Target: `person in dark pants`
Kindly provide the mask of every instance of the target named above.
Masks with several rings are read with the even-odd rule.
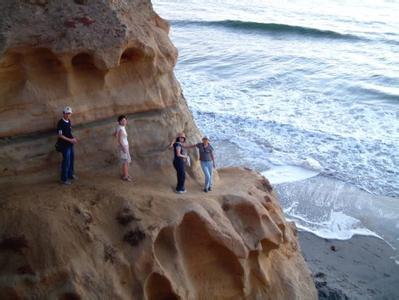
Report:
[[[74,174],[74,150],[73,146],[77,143],[77,139],[73,137],[72,133],[72,129],[70,117],[72,113],[71,107],[66,106],[63,111],[63,118],[59,120],[57,125],[58,141],[63,157],[61,168],[61,183],[67,185],[71,184],[70,179],[76,179],[76,176]]]
[[[182,144],[184,143],[186,139],[184,133],[179,133],[178,137],[176,139],[175,143],[173,144],[174,156],[173,164],[175,169],[176,169],[177,179],[176,193],[184,193],[186,192],[185,187],[185,160],[187,159],[187,155],[184,153]]]

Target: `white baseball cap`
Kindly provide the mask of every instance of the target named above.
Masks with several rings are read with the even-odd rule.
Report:
[[[63,113],[72,113],[72,108],[68,106],[67,106],[63,109]]]

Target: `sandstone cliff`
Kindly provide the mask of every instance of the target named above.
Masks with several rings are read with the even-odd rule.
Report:
[[[154,173],[149,177],[142,177],[134,184],[125,184],[108,173],[87,173],[70,188],[62,189],[57,183],[44,183],[40,185],[27,185],[9,186],[0,203],[1,236],[0,243],[0,299],[244,299],[316,299],[316,292],[308,270],[300,253],[294,225],[285,221],[283,214],[268,182],[257,173],[241,169],[226,169],[220,171],[220,180],[212,193],[204,194],[199,184],[191,179],[188,184],[188,194],[178,196],[172,191],[176,179]]]
[[[201,193],[200,177],[196,163],[189,172],[188,193],[183,196],[173,193],[175,178],[166,146],[178,131],[185,131],[192,142],[201,138],[173,73],[178,53],[168,38],[169,25],[156,14],[148,0],[25,0],[0,2],[0,299],[316,299],[316,292],[296,239],[294,225],[286,221],[268,182],[255,172],[242,169],[220,169],[215,191],[208,194]],[[65,104],[74,107],[74,133],[79,139],[76,156],[80,179],[70,187],[62,187],[42,174],[57,173],[58,154],[54,150],[54,127]],[[130,125],[131,150],[135,158],[133,169],[137,182],[130,184],[120,181],[115,174],[114,142],[111,135],[116,116],[121,113],[129,115]]]
[[[169,25],[153,11],[150,1],[127,0],[119,1],[65,1],[61,0],[43,1],[10,1],[0,2],[0,123],[0,177],[11,176],[47,168],[57,162],[57,156],[54,152],[54,129],[64,106],[69,105],[74,109],[73,122],[75,134],[81,142],[77,157],[90,156],[90,160],[81,161],[80,166],[105,165],[113,160],[112,150],[114,146],[111,133],[116,123],[117,114],[128,114],[131,121],[129,128],[133,155],[146,166],[160,167],[170,161],[162,152],[179,130],[184,131],[194,141],[200,138],[173,72],[177,57],[177,51],[168,38]]]

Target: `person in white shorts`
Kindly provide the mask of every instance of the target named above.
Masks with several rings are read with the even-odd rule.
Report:
[[[132,179],[129,175],[129,165],[131,162],[131,158],[129,150],[128,136],[126,131],[127,119],[125,115],[122,115],[118,117],[118,126],[115,133],[117,137],[119,151],[120,155],[121,165],[121,179],[127,181],[132,181]]]

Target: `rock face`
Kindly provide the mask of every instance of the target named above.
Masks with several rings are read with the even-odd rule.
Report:
[[[153,11],[150,1],[140,0],[25,0],[0,2],[0,264],[0,299],[316,299],[316,290],[299,249],[294,226],[286,221],[268,182],[255,172],[238,169],[221,170],[214,192],[204,194],[198,181],[198,162],[189,170],[188,193],[178,197],[173,191],[175,179],[167,146],[178,131],[185,131],[192,143],[201,138],[173,73],[178,53],[168,38],[169,25]],[[56,124],[65,105],[73,106],[74,134],[81,142],[75,147],[80,179],[67,189],[38,175],[57,171],[58,157],[54,150]],[[128,114],[132,153],[135,158],[134,175],[138,181],[128,185],[115,177],[114,141],[111,134],[119,114]]]
[[[174,178],[153,174],[148,178],[140,178],[136,184],[124,184],[119,180],[103,174],[96,173],[96,183],[91,182],[92,175],[88,174],[68,189],[62,189],[55,183],[9,187],[1,202],[0,220],[0,291],[1,299],[242,299],[317,299],[315,287],[299,249],[294,225],[285,221],[283,214],[267,180],[255,172],[239,169],[225,169],[219,171],[220,179],[213,191],[205,195],[196,181],[190,180],[187,187],[189,193],[178,197],[173,191]]]
[[[177,51],[168,38],[169,25],[153,11],[150,1],[127,0],[117,1],[65,1],[61,0],[45,1],[0,1],[0,121],[0,177],[11,176],[47,168],[49,163],[54,165],[57,161],[57,155],[54,151],[56,122],[60,119],[63,106],[72,105],[74,133],[81,142],[76,148],[78,158],[90,156],[91,160],[81,161],[80,166],[108,164],[113,158],[114,141],[111,134],[119,114],[127,114],[131,121],[129,127],[133,153],[147,168],[149,164],[159,167],[165,163],[163,151],[178,131],[184,131],[196,142],[200,137],[173,73],[177,57]]]

